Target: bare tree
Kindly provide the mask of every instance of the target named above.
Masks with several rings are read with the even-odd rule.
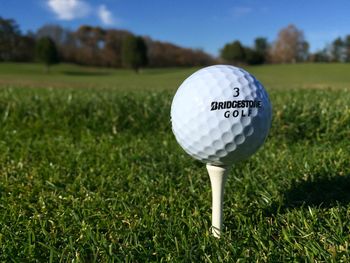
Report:
[[[270,58],[272,62],[279,63],[293,63],[306,60],[308,56],[308,49],[309,45],[305,40],[303,32],[293,25],[288,25],[287,27],[282,29],[279,33],[276,41],[270,51]]]
[[[195,49],[185,48],[169,43],[165,42],[155,41],[148,37],[146,37],[145,40],[148,48],[149,66],[152,67],[156,67],[193,66],[201,66],[213,64],[216,62],[210,55],[199,49]]]

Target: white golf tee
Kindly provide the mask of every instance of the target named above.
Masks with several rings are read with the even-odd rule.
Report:
[[[230,170],[231,166],[216,166],[209,164],[206,165],[210,179],[211,183],[212,195],[212,222],[211,231],[214,237],[220,238],[221,233],[223,225],[223,208],[224,188],[227,176]]]

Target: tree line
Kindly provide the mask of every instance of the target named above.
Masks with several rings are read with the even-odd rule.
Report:
[[[220,51],[220,58],[227,62],[237,64],[249,64],[253,65],[267,63],[286,63],[309,62],[350,62],[350,34],[342,38],[340,36],[330,43],[326,45],[324,49],[311,53],[309,51],[309,44],[305,39],[303,31],[291,24],[279,31],[277,38],[274,42],[270,43],[268,42],[267,38],[259,37],[255,39],[253,47],[249,47],[242,45],[240,41],[236,40],[225,45]]]
[[[309,61],[309,43],[305,40],[303,32],[293,25],[290,25],[285,28],[281,29],[276,40],[272,43],[268,42],[267,38],[259,37],[255,39],[253,47],[247,47],[242,45],[240,41],[237,40],[227,44],[221,49],[220,54],[221,58],[232,63],[244,63],[254,65],[254,64],[273,63],[292,63]]]
[[[113,29],[107,29],[85,25],[80,26],[77,30],[73,31],[62,27],[58,25],[44,25],[35,32],[29,32],[26,34],[22,34],[16,21],[12,19],[5,19],[0,17],[0,61],[28,62],[40,60],[49,63],[54,63],[58,61],[83,65],[92,66],[115,67],[115,68],[128,67],[136,69],[142,66],[159,67],[202,66],[215,63],[215,59],[210,55],[199,49],[184,48],[170,43],[158,41],[146,36],[137,36],[127,30]]]
[[[35,61],[42,61],[48,66],[58,61],[83,65],[119,68],[124,67],[137,70],[141,67],[168,67],[191,66],[202,66],[219,63],[240,64],[288,63],[309,62],[350,62],[350,35],[343,37],[338,37],[323,49],[313,53],[309,53],[309,44],[306,40],[303,32],[293,24],[281,29],[275,41],[270,42],[264,37],[259,37],[254,40],[253,46],[245,46],[238,40],[225,44],[220,51],[220,56],[215,58],[201,50],[181,47],[170,43],[158,41],[146,36],[136,36],[130,31],[118,29],[107,29],[82,24],[77,30],[70,30],[57,25],[44,25],[35,32],[29,32],[23,35],[15,20],[0,18],[0,61],[28,62]]]

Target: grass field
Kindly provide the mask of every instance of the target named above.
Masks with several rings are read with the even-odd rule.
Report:
[[[86,68],[68,65],[55,66],[49,75],[42,74],[42,66],[30,64],[0,64],[0,261],[5,262],[203,262],[350,262],[350,65],[335,64],[262,66],[249,68],[267,87],[273,106],[273,125],[269,136],[263,148],[249,160],[237,165],[231,172],[226,187],[224,211],[225,221],[225,234],[219,241],[210,235],[211,195],[209,179],[204,166],[188,157],[177,144],[171,131],[169,114],[172,97],[177,87],[194,69],[149,69],[137,75],[130,71]]]

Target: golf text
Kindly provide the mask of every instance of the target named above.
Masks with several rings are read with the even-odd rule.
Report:
[[[227,118],[231,117],[229,116],[237,117],[240,115],[241,117],[250,116],[252,112],[252,108],[260,108],[262,107],[262,103],[261,101],[249,100],[239,100],[235,101],[220,101],[222,102],[215,101],[211,102],[211,111],[227,109],[236,109],[232,111],[225,111],[224,116]],[[248,108],[248,111],[243,110],[243,108]]]

